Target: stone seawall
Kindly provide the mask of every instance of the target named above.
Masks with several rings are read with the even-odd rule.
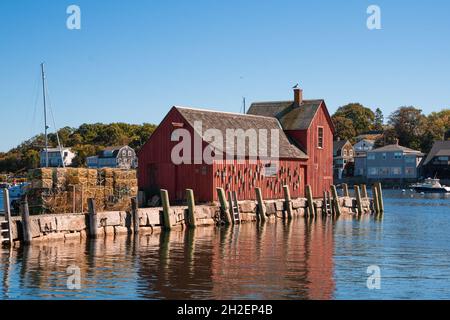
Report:
[[[34,215],[29,216],[29,226],[32,242],[57,240],[68,241],[80,240],[89,236],[89,214],[69,214]],[[98,237],[133,233],[133,212],[121,211],[97,212]],[[137,216],[139,220],[139,234],[151,234],[159,232],[164,228],[163,210],[160,206],[153,208],[137,208]],[[195,205],[195,221],[197,226],[219,225],[223,223],[221,216],[221,209],[219,205]],[[266,216],[269,221],[278,218],[282,219],[287,217],[285,200],[268,200],[264,202],[266,210]],[[187,227],[188,210],[186,206],[170,206],[170,221],[173,229],[182,229]],[[258,217],[257,201],[239,201],[241,223],[257,221]],[[339,202],[341,214],[346,215],[357,214],[358,208],[356,199],[351,197],[340,197]],[[308,200],[301,198],[291,200],[293,217],[308,217]],[[14,244],[23,242],[22,217],[12,217],[10,225]],[[373,213],[373,200],[369,198],[362,198],[363,214]],[[316,216],[325,214],[324,200],[315,199],[314,204]]]

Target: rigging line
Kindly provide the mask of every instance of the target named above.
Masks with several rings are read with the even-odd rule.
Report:
[[[48,87],[48,80],[47,82],[46,91],[46,95],[48,100],[48,104],[52,121],[54,128],[57,140],[59,151],[61,159],[62,167],[65,168],[64,158],[63,156],[62,145],[60,141],[59,135],[55,120],[53,112],[52,104]]]

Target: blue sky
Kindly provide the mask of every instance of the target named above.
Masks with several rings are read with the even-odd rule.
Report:
[[[386,115],[401,105],[417,105],[427,113],[449,107],[450,61],[450,3],[446,1],[364,1],[274,1],[197,0],[193,1],[43,0],[1,0],[0,5],[0,151],[6,151],[26,139],[42,131],[42,103],[39,94],[39,64],[45,60],[51,101],[57,126],[77,126],[83,123],[103,122],[158,123],[173,104],[239,112],[243,95],[248,102],[292,99],[291,87],[299,81],[303,88],[305,98],[324,98],[331,112],[347,102],[360,102],[372,108],[380,107]],[[81,30],[67,30],[66,25],[66,7],[76,3],[81,9]],[[367,30],[367,7],[372,4],[380,5],[382,30]]]

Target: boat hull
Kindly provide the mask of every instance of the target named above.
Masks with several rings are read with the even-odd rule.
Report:
[[[414,190],[419,193],[450,193],[450,190],[448,190],[444,188],[433,188],[419,187],[415,187]]]

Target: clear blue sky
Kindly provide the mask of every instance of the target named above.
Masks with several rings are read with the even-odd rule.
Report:
[[[422,107],[425,113],[448,107],[450,100],[450,3],[446,1],[364,1],[309,1],[221,0],[170,1],[30,0],[0,0],[0,151],[5,151],[42,130],[42,101],[36,102],[40,62],[46,61],[49,89],[57,126],[77,126],[83,123],[103,122],[158,123],[173,104],[239,112],[243,95],[248,102],[266,100],[291,99],[291,86],[300,81],[305,98],[324,98],[331,112],[341,105],[351,102],[360,102],[369,107],[380,107],[387,116],[398,106],[413,105]],[[366,26],[366,9],[371,3],[381,6],[382,30],[368,30]],[[67,30],[66,25],[66,9],[72,3],[81,7],[81,30]]]

